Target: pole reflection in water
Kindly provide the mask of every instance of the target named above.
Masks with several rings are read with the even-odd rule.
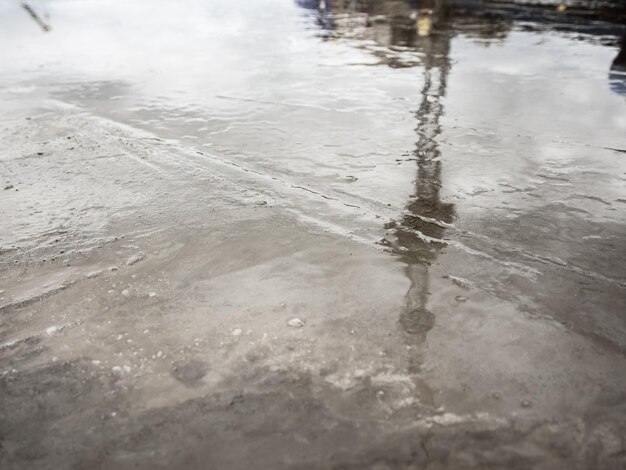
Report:
[[[411,284],[406,296],[406,307],[400,317],[400,323],[409,346],[418,346],[424,342],[427,333],[435,325],[435,316],[428,308],[429,282],[429,266],[438,256],[443,246],[442,240],[446,225],[454,218],[454,205],[441,201],[440,192],[442,181],[442,156],[437,139],[441,132],[440,119],[444,111],[442,100],[445,94],[449,64],[450,35],[443,29],[438,27],[445,18],[445,10],[431,2],[434,9],[429,12],[428,22],[418,20],[419,33],[414,40],[415,47],[424,54],[423,65],[424,83],[421,94],[421,102],[416,114],[418,139],[414,153],[417,164],[417,173],[414,193],[401,220],[392,224],[396,238],[393,245],[406,264],[406,272]],[[418,347],[409,356],[409,373],[418,373],[423,359]]]
[[[389,28],[387,34],[379,30],[380,36],[387,37],[391,46],[409,47],[422,54],[421,67],[424,78],[420,104],[416,114],[418,139],[413,153],[417,164],[416,187],[402,218],[386,226],[394,231],[395,239],[390,245],[406,264],[406,273],[410,281],[410,287],[406,295],[406,305],[400,317],[400,324],[403,330],[406,343],[409,348],[409,373],[419,372],[422,361],[419,345],[423,343],[429,330],[435,325],[435,315],[428,309],[429,267],[436,259],[444,245],[441,241],[447,224],[454,218],[454,205],[440,201],[440,192],[442,181],[442,156],[437,139],[441,132],[440,119],[443,113],[442,99],[445,94],[448,71],[450,66],[449,54],[452,32],[445,27],[446,13],[444,2],[440,0],[416,0],[405,2],[387,2],[360,4],[349,2],[341,8],[335,3],[336,10],[352,13],[359,11],[375,16],[382,13],[388,20],[387,24],[371,24],[374,29]],[[317,12],[318,25],[323,28],[328,23],[320,23],[319,18],[326,18],[333,4],[300,0],[299,5]],[[384,60],[390,67],[399,66],[392,60]]]

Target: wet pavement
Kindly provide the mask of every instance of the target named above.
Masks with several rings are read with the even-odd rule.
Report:
[[[626,464],[626,65],[619,38],[626,32],[615,1],[589,12],[577,1],[560,10],[549,2],[461,2],[418,15],[411,1],[294,2],[287,0],[128,2],[53,0],[48,2],[0,3],[0,259],[0,468],[121,468],[622,469]]]

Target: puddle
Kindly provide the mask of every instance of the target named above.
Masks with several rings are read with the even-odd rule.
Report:
[[[0,61],[0,138],[5,145],[0,153],[0,205],[1,385],[11,398],[0,408],[15,436],[4,459],[10,464],[27,460],[58,466],[157,462],[198,467],[183,455],[198,455],[218,468],[328,466],[398,468],[419,463],[452,467],[607,467],[623,464],[626,415],[622,407],[626,342],[626,78],[624,58],[624,12],[617,2],[528,2],[418,1],[199,0],[128,2],[55,0],[0,4]],[[58,424],[70,414],[79,427],[97,429],[111,453],[95,456],[81,451],[93,447],[94,437]],[[18,397],[39,386],[53,394],[34,409]],[[70,406],[72,390],[80,391],[81,412]],[[181,439],[178,422],[188,423],[192,437]],[[61,428],[58,440],[48,430]]]

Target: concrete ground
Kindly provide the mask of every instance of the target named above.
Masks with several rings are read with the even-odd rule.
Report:
[[[47,5],[51,30],[44,34],[18,4],[0,7],[0,40],[15,46],[0,53],[5,73],[0,80],[0,358],[0,469],[89,468],[622,469],[626,464],[626,101],[610,68],[618,40],[454,13],[433,37],[415,38],[384,16],[365,23],[363,13],[337,14],[331,28],[325,17],[282,0],[255,2],[137,2],[115,5],[106,2],[58,0]]]

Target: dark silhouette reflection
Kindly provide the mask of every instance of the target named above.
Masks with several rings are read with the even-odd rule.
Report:
[[[310,11],[314,18],[315,22],[319,29],[319,36],[323,38],[330,38],[334,36],[335,26],[333,14],[333,0],[296,0],[296,2],[300,7]]]
[[[314,13],[321,35],[326,38],[348,35],[353,38],[372,40],[379,46],[421,48],[419,37],[423,36],[425,24],[434,31],[445,29],[454,35],[469,37],[487,46],[496,41],[506,38],[514,25],[523,30],[538,31],[554,30],[595,36],[611,43],[610,36],[623,36],[626,17],[626,3],[622,0],[604,0],[600,2],[586,2],[582,0],[572,0],[564,10],[558,9],[558,2],[531,2],[516,0],[295,0],[298,5]],[[381,58],[381,62],[393,67],[409,67],[420,65],[420,61],[398,61],[392,50],[382,51],[378,48],[369,48],[372,54]]]
[[[626,70],[626,36],[622,37],[620,50],[617,56],[614,60],[612,64],[613,68],[620,68]]]
[[[367,40],[361,47],[380,59],[379,64],[384,64],[394,68],[418,66],[422,64],[422,58],[402,56],[401,52],[406,52],[407,47],[413,53],[425,52],[430,46],[419,38],[430,36],[431,32],[444,30],[449,34],[462,34],[489,44],[489,40],[497,40],[505,38],[512,26],[512,20],[493,12],[488,12],[476,7],[469,8],[461,7],[455,2],[447,0],[335,0],[331,1],[313,0],[296,0],[297,4],[310,12],[319,28],[319,35],[325,39],[345,36]]]
[[[620,50],[612,63],[609,73],[609,81],[611,90],[620,95],[626,96],[626,35],[622,38]]]

